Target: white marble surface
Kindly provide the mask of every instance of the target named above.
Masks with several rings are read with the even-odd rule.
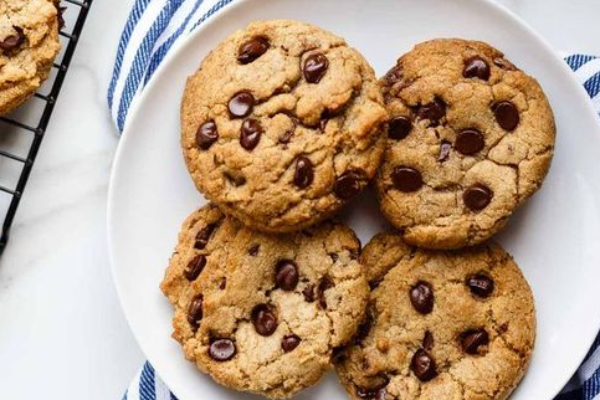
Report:
[[[144,359],[131,334],[119,306],[110,275],[107,252],[105,216],[108,181],[112,158],[118,141],[106,110],[105,96],[117,41],[132,0],[96,0],[36,164],[14,225],[10,243],[0,261],[0,398],[10,400],[64,399],[109,400],[119,398]],[[547,38],[557,50],[600,54],[600,26],[594,17],[600,15],[600,1],[594,0],[500,0]]]

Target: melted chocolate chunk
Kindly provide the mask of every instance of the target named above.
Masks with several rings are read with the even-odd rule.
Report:
[[[417,170],[411,167],[405,166],[396,166],[392,172],[391,178],[395,188],[400,191],[405,192],[414,192],[420,189],[423,185],[423,181],[421,173]]]
[[[306,81],[310,83],[318,83],[323,77],[327,71],[329,64],[327,57],[321,53],[314,53],[307,57],[304,63],[303,67],[303,71]]]
[[[257,146],[260,141],[263,131],[262,127],[258,121],[254,119],[251,118],[244,120],[241,128],[240,143],[243,148],[249,151],[251,151]]]
[[[184,272],[185,277],[189,281],[194,281],[200,274],[203,270],[205,266],[207,261],[205,255],[198,255],[193,259],[191,260]]]
[[[239,47],[238,54],[238,61],[242,64],[247,64],[252,62],[264,54],[268,50],[269,46],[269,40],[265,37],[259,36],[252,39],[244,43]]]
[[[216,361],[221,362],[227,361],[232,359],[235,355],[237,351],[235,344],[231,339],[225,338],[221,338],[213,340],[209,347],[208,353],[211,358]]]
[[[434,359],[427,351],[423,349],[419,349],[414,355],[411,361],[410,367],[413,372],[417,377],[420,381],[426,382],[431,380],[437,376],[437,367]]]
[[[239,92],[233,96],[230,100],[228,104],[228,109],[231,117],[243,118],[249,115],[252,111],[255,104],[255,100],[251,93],[247,92]]]
[[[276,330],[278,325],[278,321],[277,317],[273,311],[271,307],[265,304],[260,304],[253,309],[251,317],[252,322],[257,333],[263,336],[269,336],[273,334]]]
[[[293,182],[299,189],[304,189],[311,185],[314,179],[314,167],[310,159],[305,156],[298,156],[296,161],[296,165]]]
[[[200,125],[197,131],[196,136],[196,140],[198,147],[204,150],[208,149],[218,140],[219,136],[217,128],[215,122],[211,120]]]
[[[275,280],[277,287],[285,291],[291,291],[295,289],[298,283],[299,279],[299,273],[297,265],[293,261],[289,260],[282,260],[277,263],[276,269]]]
[[[465,190],[463,194],[463,200],[466,206],[470,209],[474,211],[479,211],[485,208],[490,203],[493,196],[493,192],[486,186],[481,184],[475,184]]]
[[[430,284],[421,281],[414,285],[411,289],[409,293],[411,303],[415,309],[421,314],[429,314],[433,310],[434,302],[434,297],[433,290]]]
[[[490,68],[486,60],[478,56],[474,56],[466,60],[463,71],[463,76],[466,78],[478,78],[485,81],[489,80],[490,74]]]
[[[466,283],[472,293],[477,296],[483,298],[488,298],[492,293],[494,289],[494,281],[486,275],[481,274],[477,274],[467,278]]]

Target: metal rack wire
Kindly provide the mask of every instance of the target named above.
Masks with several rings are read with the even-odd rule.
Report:
[[[32,121],[17,116],[0,117],[0,135],[6,140],[7,135],[18,142],[17,135],[29,135],[30,139],[24,139],[27,144],[20,154],[15,150],[0,148],[0,160],[8,160],[15,165],[16,177],[10,185],[0,181],[0,193],[8,197],[6,210],[0,210],[2,222],[0,237],[0,254],[2,254],[9,238],[10,230],[25,189],[37,155],[44,137],[69,67],[93,0],[62,0],[61,6],[67,6],[67,12],[77,16],[73,20],[72,28],[69,32],[68,25],[61,30],[60,35],[62,39],[64,51],[54,64],[51,76],[44,86],[50,88],[47,93],[37,92],[30,102],[36,101],[41,103],[40,111]],[[0,167],[0,178],[4,171]]]

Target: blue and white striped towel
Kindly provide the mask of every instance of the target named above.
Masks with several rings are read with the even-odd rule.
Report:
[[[111,113],[119,130],[122,131],[131,105],[139,95],[175,42],[180,38],[184,37],[216,12],[234,0],[135,0],[120,41],[115,65],[108,95],[108,101]],[[600,400],[600,335],[596,340],[577,373],[555,400]],[[155,373],[153,368],[147,361],[125,393],[123,400],[178,400]],[[593,102],[595,108],[600,115],[600,58],[585,55],[575,54],[565,58],[578,80],[585,88]]]

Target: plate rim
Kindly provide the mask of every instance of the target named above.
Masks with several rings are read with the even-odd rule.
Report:
[[[130,127],[142,106],[150,96],[152,89],[161,79],[164,72],[180,54],[189,42],[193,41],[213,25],[218,23],[223,16],[238,8],[244,7],[248,3],[257,2],[261,0],[231,0],[224,4],[206,20],[189,32],[188,36],[176,42],[145,87],[140,95],[134,99],[130,107],[127,119],[116,149],[114,156],[109,179],[107,202],[107,237],[111,277],[116,291],[119,304],[131,332],[142,352],[162,378],[161,368],[153,363],[145,344],[138,336],[124,300],[123,288],[119,282],[116,265],[112,222],[114,218],[116,206],[116,194],[115,183],[122,167],[126,145],[132,136]],[[551,53],[555,66],[562,70],[568,82],[585,107],[582,111],[592,117],[600,124],[600,118],[583,86],[576,79],[572,71],[564,60],[545,38],[511,10],[505,6],[492,0],[468,0],[478,1],[493,12],[501,14],[523,29],[547,53]],[[571,377],[576,373],[594,343],[596,337],[591,337],[581,349],[581,353],[574,357],[578,362],[569,369],[564,380],[555,380],[552,388],[553,397],[557,396],[569,382]],[[596,322],[596,332],[600,332],[600,317]],[[217,6],[220,1],[216,1],[208,10]],[[165,382],[171,391],[175,393],[173,389]],[[294,1],[292,0],[278,0],[282,1]],[[597,131],[600,133],[600,125]]]

